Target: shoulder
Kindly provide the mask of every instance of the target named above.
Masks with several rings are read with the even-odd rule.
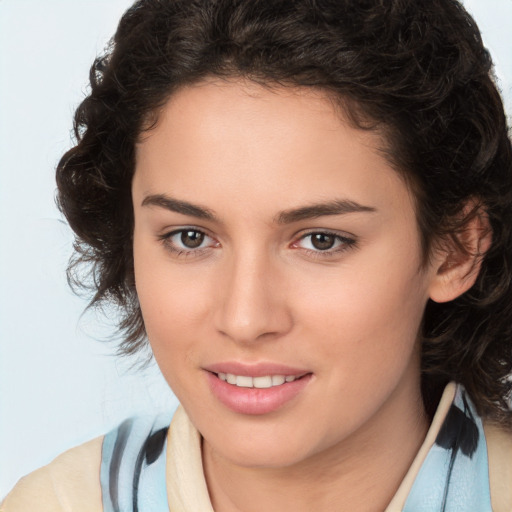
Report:
[[[162,467],[161,473],[165,475],[165,459],[163,455],[166,436],[172,413],[166,413],[153,417],[137,417],[128,419],[107,434],[64,452],[47,465],[20,479],[14,488],[7,496],[0,506],[0,512],[25,512],[31,510],[42,512],[99,512],[103,510],[103,488],[107,490],[107,504],[133,500],[134,487],[132,480],[135,475],[144,476],[142,472],[147,466]],[[125,484],[129,479],[130,485]]]
[[[22,478],[8,495],[0,507],[1,512],[24,512],[35,509],[39,512],[56,512],[72,510],[76,512],[94,512],[102,510],[102,503],[100,481],[100,472],[103,437],[99,437],[67,451],[60,455],[49,464]]]
[[[489,474],[490,486],[493,510],[496,512],[510,512],[512,509],[512,432],[494,424],[489,422],[484,422],[484,428],[487,445],[489,464]]]

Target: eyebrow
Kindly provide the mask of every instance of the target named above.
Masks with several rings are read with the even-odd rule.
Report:
[[[335,200],[324,203],[315,204],[295,209],[286,210],[278,214],[276,221],[279,224],[288,224],[303,220],[332,215],[339,215],[351,213],[369,212],[372,213],[377,211],[376,208],[362,205],[356,202],[348,200]]]
[[[277,224],[289,224],[303,220],[326,216],[340,215],[344,214],[353,213],[368,212],[372,213],[378,211],[373,207],[365,206],[353,201],[347,200],[336,200],[327,202],[315,204],[288,210],[284,210],[277,215],[274,220]],[[213,211],[205,207],[193,204],[189,202],[175,199],[163,194],[153,194],[145,197],[142,202],[142,206],[157,206],[181,214],[211,221],[219,220]]]
[[[212,221],[217,220],[215,214],[210,209],[184,201],[178,200],[162,194],[157,194],[151,195],[145,197],[141,204],[143,206],[154,206],[161,207],[168,210],[185,215]]]

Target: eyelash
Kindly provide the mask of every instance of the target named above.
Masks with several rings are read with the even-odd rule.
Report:
[[[327,230],[315,230],[303,234],[290,246],[295,249],[301,249],[307,253],[310,257],[326,259],[337,256],[341,253],[356,247],[357,243],[356,239],[347,236],[343,236],[338,233]],[[167,249],[177,257],[196,257],[201,255],[210,248],[214,248],[220,245],[215,239],[202,230],[192,227],[184,227],[164,234],[158,237]],[[172,241],[173,237],[182,236],[187,232],[197,234],[204,237],[203,241],[209,239],[215,243],[203,247],[191,248],[181,248],[177,247],[176,242]],[[334,248],[328,248],[324,250],[318,249],[311,249],[299,246],[299,243],[315,235],[322,235],[334,238]]]
[[[356,247],[357,243],[356,239],[339,234],[339,233],[327,230],[314,230],[301,235],[297,241],[292,244],[292,248],[298,248],[299,243],[315,235],[322,235],[332,237],[336,240],[334,243],[338,245],[333,248],[326,249],[326,250],[302,248],[310,256],[316,258],[321,258],[326,259],[338,256],[342,253]]]

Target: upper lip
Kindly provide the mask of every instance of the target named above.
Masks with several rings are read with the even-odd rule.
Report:
[[[270,362],[250,363],[245,363],[234,361],[228,361],[211,364],[204,367],[204,370],[217,374],[219,373],[232,374],[240,376],[246,376],[257,377],[277,375],[290,376],[302,376],[312,372],[303,368],[293,367],[283,364]]]

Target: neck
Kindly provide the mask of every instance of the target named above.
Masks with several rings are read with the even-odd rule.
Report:
[[[289,512],[309,512],[313,510],[324,512],[383,511],[394,495],[425,438],[428,422],[418,390],[405,400],[403,396],[392,397],[366,425],[339,444],[294,465],[280,468],[242,467],[231,463],[219,455],[204,441],[203,446],[203,464],[213,508],[217,512]]]

